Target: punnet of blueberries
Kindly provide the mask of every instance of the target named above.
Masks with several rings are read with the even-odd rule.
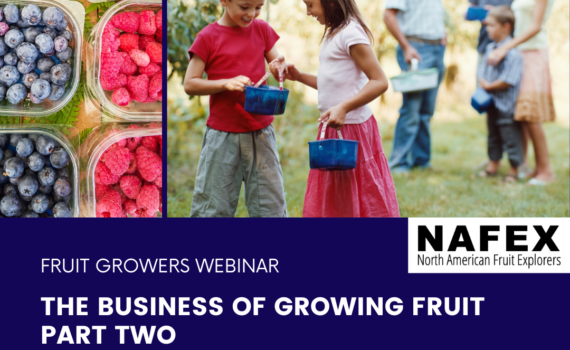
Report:
[[[71,159],[67,151],[55,140],[49,136],[39,133],[24,134],[16,133],[0,133],[0,218],[7,217],[24,217],[28,218],[49,217],[73,217],[73,211],[69,204],[73,190],[73,185],[67,168]]]
[[[57,7],[41,8],[34,4],[20,5],[8,4],[0,8],[0,102],[5,100],[12,104],[18,104],[28,99],[35,104],[41,103],[45,100],[57,101],[64,95],[67,83],[72,75],[71,61],[74,55],[72,46],[73,34],[67,29],[68,25],[62,10]]]

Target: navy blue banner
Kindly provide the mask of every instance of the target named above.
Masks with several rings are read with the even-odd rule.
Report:
[[[25,229],[21,226],[22,220],[2,221],[0,240],[0,273],[2,277],[0,307],[0,349],[50,349],[67,348],[69,341],[56,345],[62,326],[68,326],[75,343],[77,326],[107,326],[102,333],[102,345],[96,345],[95,330],[88,338],[92,347],[108,349],[127,349],[148,348],[146,344],[135,345],[130,329],[125,332],[125,345],[120,345],[118,326],[173,327],[177,336],[170,345],[162,345],[154,335],[152,348],[189,349],[336,349],[436,347],[442,349],[491,348],[515,348],[566,349],[568,345],[567,331],[570,324],[569,277],[565,275],[439,275],[407,274],[407,219],[319,220],[266,220],[164,219],[160,220],[60,220],[63,226],[49,226],[45,220],[27,221]],[[136,315],[133,308],[128,316],[98,316],[98,301],[100,297],[120,298],[123,308],[127,298],[190,298],[189,316],[177,315]],[[106,270],[105,258],[112,266],[112,259],[153,259],[186,259],[190,272],[157,273],[128,272],[102,273],[96,269]],[[379,299],[400,298],[403,306],[401,313],[394,316],[383,310],[383,315],[366,315],[366,303],[361,317],[356,305],[351,316],[334,316],[331,298],[339,301],[341,297],[357,297]],[[198,273],[196,260],[216,258],[253,261],[278,259],[277,272]],[[428,316],[426,305],[413,315],[414,297],[461,298],[485,298],[480,303],[479,316],[475,316],[475,302],[468,300],[468,310],[463,309],[455,316],[446,315],[442,306],[442,316]],[[288,298],[294,303],[296,298],[305,298],[310,302],[321,296],[331,303],[329,313],[319,317],[308,307],[308,316],[296,316],[294,310],[286,316],[279,315],[273,306],[280,297]],[[46,317],[46,306],[40,298],[88,298],[85,316],[67,316],[67,309],[58,317],[56,301],[51,302],[51,315]],[[266,299],[256,315],[237,316],[231,306],[238,297]],[[44,259],[87,259],[86,272],[50,273],[54,261]],[[216,297],[221,299],[222,314],[214,317],[209,311],[217,311],[206,303],[207,313],[201,316],[194,314],[193,300],[200,297],[208,301]],[[52,326],[56,333],[42,346],[42,326]],[[132,270],[138,265],[131,260],[126,267]],[[169,338],[170,332],[163,332],[163,338]],[[322,301],[316,311],[324,310]]]

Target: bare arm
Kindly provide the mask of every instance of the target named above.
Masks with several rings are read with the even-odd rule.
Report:
[[[388,81],[370,45],[360,44],[350,46],[350,55],[355,61],[357,65],[365,74],[369,80],[362,90],[352,97],[327,111],[318,120],[323,121],[328,118],[327,126],[339,129],[344,123],[347,113],[365,105],[377,98],[388,89]]]
[[[384,21],[387,28],[390,32],[396,39],[404,51],[405,60],[409,63],[414,58],[421,60],[420,56],[416,49],[412,47],[407,39],[400,29],[399,25],[397,21],[396,15],[398,11],[397,9],[386,9],[384,16]]]
[[[245,91],[245,85],[252,86],[250,79],[243,76],[239,76],[231,79],[211,80],[207,80],[202,78],[205,68],[205,63],[201,58],[194,54],[188,66],[184,81],[184,89],[187,94],[192,96],[199,95],[212,95],[226,90],[235,91]]]
[[[543,21],[546,11],[548,0],[536,0],[536,4],[533,11],[533,20],[531,25],[522,33],[514,38],[504,45],[497,49],[496,49],[489,55],[488,62],[491,65],[495,65],[499,63],[506,55],[509,50],[516,47],[521,44],[531,39],[541,31]]]
[[[481,78],[479,80],[480,85],[484,90],[489,91],[496,91],[505,90],[512,86],[511,85],[501,80],[497,80],[493,82],[488,82]]]

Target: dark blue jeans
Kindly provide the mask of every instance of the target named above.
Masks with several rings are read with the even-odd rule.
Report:
[[[393,148],[389,163],[390,168],[397,168],[406,169],[416,166],[429,166],[431,152],[430,129],[430,120],[434,113],[438,88],[418,92],[403,94],[403,104],[400,110],[400,116],[396,124]],[[439,82],[443,79],[445,68],[443,60],[446,46],[428,44],[416,42],[409,42],[420,54],[419,70],[436,67],[439,71]],[[398,63],[402,71],[409,71],[409,66],[404,57],[404,51],[399,45],[396,50]]]

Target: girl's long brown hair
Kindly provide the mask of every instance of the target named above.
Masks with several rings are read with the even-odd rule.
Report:
[[[360,24],[367,34],[372,44],[373,41],[373,34],[365,23],[356,3],[355,0],[321,0],[321,4],[323,8],[325,21],[325,30],[321,41],[326,38],[329,39],[335,35],[343,28],[347,26],[351,18],[353,18]]]

